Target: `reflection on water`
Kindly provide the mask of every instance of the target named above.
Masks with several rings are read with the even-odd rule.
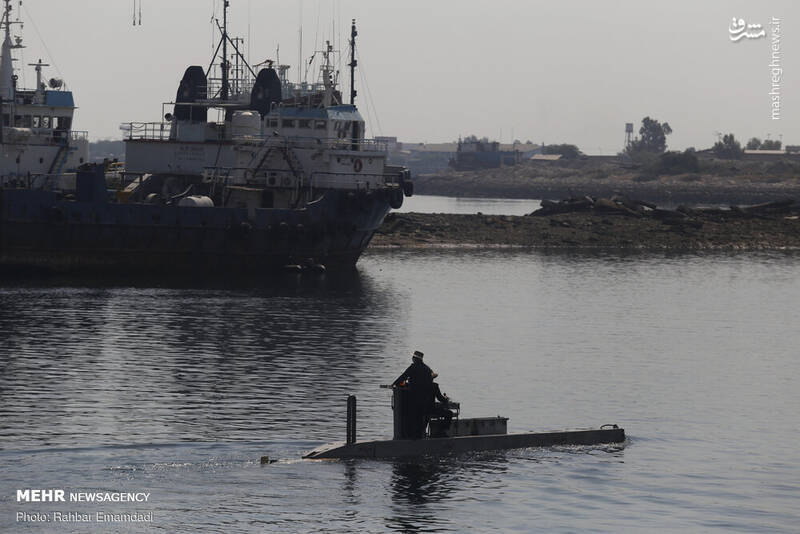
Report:
[[[502,480],[508,468],[505,452],[488,452],[440,458],[428,458],[406,461],[398,460],[392,463],[391,485],[393,517],[388,520],[386,525],[389,529],[404,532],[423,532],[450,531],[454,530],[451,517],[441,512],[466,499],[470,500],[469,496],[477,487],[489,484],[489,480]]]
[[[427,213],[473,214],[521,216],[529,214],[541,207],[541,200],[529,199],[519,199],[451,197],[432,195],[416,195],[405,199],[403,206],[395,212],[404,213],[408,212]],[[728,209],[728,204],[704,204],[695,206],[699,208],[717,208]],[[678,204],[664,203],[658,206],[663,209],[676,209]],[[561,200],[555,198],[549,200]]]
[[[480,212],[487,215],[512,215],[521,216],[531,213],[540,207],[540,200],[526,199],[497,199],[450,197],[431,195],[416,195],[405,199],[403,206],[397,212],[404,213],[408,212],[427,213],[476,214]]]
[[[387,305],[393,291],[358,273],[347,278],[289,278],[247,289],[197,289],[108,287],[48,287],[14,286],[1,289],[0,329],[3,333],[0,382],[0,443],[13,447],[70,444],[79,435],[83,443],[98,443],[249,439],[265,432],[311,439],[322,432],[319,419],[308,416],[313,412],[338,413],[338,399],[359,388],[360,378],[377,364],[389,339],[397,339],[396,307]]]

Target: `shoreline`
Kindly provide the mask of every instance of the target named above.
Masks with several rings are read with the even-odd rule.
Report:
[[[732,204],[742,205],[763,203],[789,197],[800,198],[800,162],[794,160],[778,161],[702,160],[700,171],[677,174],[650,174],[640,166],[620,164],[603,160],[584,159],[544,163],[526,162],[516,166],[472,171],[448,171],[414,176],[415,188],[418,194],[458,197],[522,199],[555,199],[587,195],[598,197],[622,195],[655,203],[675,205]]]
[[[644,251],[717,251],[800,250],[800,204],[793,203],[782,208],[738,208],[730,210],[708,209],[658,210],[644,210],[640,213],[630,213],[612,206],[560,213],[537,210],[536,215],[525,216],[403,213],[389,213],[367,250],[480,249],[510,249],[613,250]]]

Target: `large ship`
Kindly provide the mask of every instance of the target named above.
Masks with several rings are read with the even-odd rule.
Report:
[[[191,66],[186,69],[173,102],[165,103],[162,122],[123,124],[126,135],[126,170],[110,183],[99,168],[85,167],[78,174],[73,192],[26,187],[6,188],[0,192],[0,264],[54,268],[151,271],[181,271],[214,270],[259,272],[283,267],[325,269],[353,267],[390,209],[399,207],[414,190],[407,168],[386,164],[387,149],[364,135],[366,125],[355,104],[356,28],[353,20],[350,42],[350,103],[343,102],[330,44],[322,51],[319,83],[288,83],[286,66],[267,63],[257,73],[246,61],[238,46],[242,42],[227,35],[227,0],[219,27],[221,38],[210,67]],[[107,191],[107,183],[114,184],[115,191]]]
[[[22,29],[23,24],[18,15],[13,15],[11,0],[4,0],[0,31],[3,40],[0,55],[0,102],[2,109],[2,123],[0,127],[0,186],[41,185],[50,177],[60,177],[65,173],[72,172],[88,159],[88,142],[86,132],[72,130],[72,125],[75,106],[72,92],[65,89],[64,81],[58,78],[51,78],[45,82],[43,69],[50,66],[41,60],[29,65],[35,69],[36,83],[34,88],[22,88],[13,64],[15,52],[25,47],[21,35],[12,35],[12,28]]]

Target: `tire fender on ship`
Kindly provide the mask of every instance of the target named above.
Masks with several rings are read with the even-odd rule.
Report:
[[[392,209],[399,209],[402,207],[404,199],[404,193],[402,189],[398,187],[399,188],[393,188],[388,190],[388,203]]]
[[[414,193],[414,183],[411,181],[403,181],[402,183],[402,187],[404,194],[408,197],[412,197]]]

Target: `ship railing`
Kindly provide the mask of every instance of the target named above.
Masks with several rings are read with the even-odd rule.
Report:
[[[249,101],[254,81],[251,77],[230,77],[228,80],[229,99],[235,99],[242,96],[246,96]],[[221,95],[223,82],[222,78],[211,77],[207,79],[207,84],[205,89],[205,93],[208,99]],[[203,90],[202,86],[197,89]]]
[[[358,191],[369,191],[399,185],[400,173],[361,173],[357,174],[318,171],[312,172],[308,179],[308,186],[313,189],[338,189]],[[245,178],[251,169],[244,167],[209,167],[203,169],[203,180],[217,186],[227,186],[234,178],[238,180]],[[263,168],[258,171],[267,175],[275,173],[287,173],[287,168]]]
[[[316,137],[310,136],[287,136],[273,135],[269,136],[255,135],[244,135],[242,136],[235,136],[231,139],[239,145],[250,145],[267,148],[273,147],[277,148],[284,147],[312,149],[321,148],[335,150],[388,152],[388,142],[374,139],[360,139]]]
[[[333,150],[388,152],[388,142],[382,140],[370,139],[330,138],[325,137],[265,135],[258,134],[256,135],[236,135],[231,137],[232,141],[240,145],[268,148],[272,147],[277,148],[283,147],[294,148],[321,148]],[[172,123],[166,122],[130,122],[121,124],[120,129],[124,132],[123,137],[128,140],[169,140]],[[218,133],[223,134],[221,128]],[[175,127],[180,128],[180,123]]]
[[[31,189],[49,191],[74,191],[76,173],[46,174],[40,174],[28,173],[24,175],[8,175],[0,176],[0,188],[21,189]]]
[[[128,123],[123,123],[119,128],[124,132],[123,137],[129,140],[168,140],[170,135],[171,123],[163,122],[132,122]]]
[[[398,183],[399,175],[395,174],[381,173],[360,173],[356,175],[349,173],[321,172],[313,172],[310,178],[310,187],[313,189],[339,189],[359,191],[367,191],[384,188]]]
[[[17,130],[12,132],[4,129],[3,136],[7,143],[14,144],[26,144],[29,142],[38,145],[62,146],[75,141],[79,141],[88,140],[88,131],[70,131],[55,129],[35,128],[31,128],[20,134]]]

